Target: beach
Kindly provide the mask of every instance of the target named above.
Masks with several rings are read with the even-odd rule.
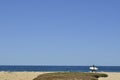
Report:
[[[120,80],[120,72],[103,72],[109,76],[106,78],[99,78],[99,80]]]
[[[0,72],[0,80],[32,80],[39,75],[44,74],[49,72]]]
[[[48,72],[0,72],[0,80],[32,80],[39,75],[47,73],[50,73]],[[106,78],[99,78],[99,80],[120,80],[120,71],[119,73],[115,72],[105,72],[103,73],[108,74],[108,77]]]

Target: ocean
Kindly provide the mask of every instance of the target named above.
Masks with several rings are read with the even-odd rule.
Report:
[[[59,72],[63,71],[68,72],[90,72],[89,67],[91,66],[0,66],[0,71],[32,71],[39,72],[37,71],[44,72]],[[120,72],[120,66],[96,66],[99,68],[98,71],[99,72]]]

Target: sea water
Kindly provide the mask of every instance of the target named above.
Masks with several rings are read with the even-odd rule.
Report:
[[[90,72],[90,71],[89,67],[91,66],[12,66],[14,65],[10,66],[6,66],[2,65],[1,67],[0,65],[0,71],[33,71],[48,72],[59,72],[63,71],[68,72]],[[120,66],[96,66],[99,68],[98,72],[120,72]]]

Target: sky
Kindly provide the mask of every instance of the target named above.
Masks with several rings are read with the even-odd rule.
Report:
[[[91,65],[96,64],[94,65],[111,66],[120,66],[120,26],[120,0],[0,0],[0,65]]]

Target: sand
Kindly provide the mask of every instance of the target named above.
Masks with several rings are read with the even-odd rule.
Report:
[[[0,72],[0,80],[32,80],[39,75],[47,73],[50,73],[48,72]],[[120,73],[104,72],[106,75],[107,73],[109,77],[105,78],[99,78],[99,80],[120,80]]]
[[[46,73],[49,73],[47,72],[0,72],[0,80],[32,80],[39,75]]]
[[[108,74],[108,77],[106,78],[99,78],[99,80],[120,80],[120,72],[116,73],[118,72],[105,72],[103,73]]]

